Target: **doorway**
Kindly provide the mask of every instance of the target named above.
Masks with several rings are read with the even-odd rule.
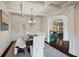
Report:
[[[63,16],[57,16],[51,19],[50,20],[50,21],[49,25],[50,23],[49,36],[50,44],[54,47],[64,52],[69,52],[69,46],[68,33],[68,25],[67,27],[68,24],[67,17],[62,15]],[[51,20],[52,20],[52,21],[51,22]]]

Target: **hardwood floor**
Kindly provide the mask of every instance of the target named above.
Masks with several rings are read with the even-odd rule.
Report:
[[[69,57],[58,50],[54,48],[51,47],[53,46],[47,45],[49,44],[45,43],[44,53],[44,57]],[[5,57],[31,57],[29,53],[27,52],[27,48],[24,49],[25,53],[19,53],[19,54],[15,56],[13,52],[13,48],[14,44],[12,46]]]
[[[5,57],[8,52],[12,46],[15,42],[13,40],[8,47],[1,56],[1,57]]]
[[[50,45],[50,44],[46,42],[45,44],[44,53],[44,57],[69,57],[67,56],[72,57],[76,57],[74,56],[73,55],[68,53],[64,53],[56,48]],[[15,42],[11,43],[11,44],[6,53],[4,51],[5,54],[1,56],[4,57],[31,57],[29,53],[27,51],[25,47],[25,49],[26,53],[22,53],[20,54],[15,56],[14,53],[14,48]]]
[[[53,45],[45,41],[45,43],[49,44],[51,46],[58,50],[61,52],[69,56],[69,57],[78,57],[69,53],[68,49],[69,49],[69,47],[67,47],[64,45],[62,47],[59,47],[57,46],[55,44]],[[68,42],[65,42],[66,44],[68,44]],[[64,48],[64,49],[63,48]],[[65,48],[66,48],[66,49]],[[65,50],[64,50],[65,49]]]
[[[62,52],[67,52],[68,54],[69,50],[69,41],[63,41],[62,44],[57,44],[56,42],[54,43],[50,43],[50,45],[58,49],[64,51]]]

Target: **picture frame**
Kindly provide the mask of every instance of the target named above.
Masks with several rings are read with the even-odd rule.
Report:
[[[8,15],[2,10],[0,10],[0,31],[7,31],[9,28],[9,22]]]

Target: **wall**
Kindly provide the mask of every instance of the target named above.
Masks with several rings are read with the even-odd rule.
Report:
[[[66,14],[68,17],[68,27],[69,39],[69,53],[73,54],[74,56],[74,53],[73,53],[75,50],[74,46],[75,46],[74,42],[75,38],[75,25],[74,12],[74,5],[70,7],[69,7],[66,13]]]
[[[74,8],[75,8],[75,15],[74,13],[75,17],[75,37],[74,44],[74,48],[75,48],[73,52],[75,54],[73,55],[79,56],[79,25],[78,27],[79,23],[79,4],[76,4]]]
[[[22,36],[24,31],[27,32],[41,32],[42,30],[42,23],[41,25],[42,19],[44,17],[39,16],[41,17],[34,17],[34,20],[38,23],[34,24],[31,28],[30,25],[27,24],[27,21],[31,18],[28,16],[24,17],[26,16],[23,17],[18,15],[13,15],[13,13],[10,17],[11,21],[11,25],[12,31],[11,29],[12,36],[11,34],[12,40],[16,40],[18,38]],[[26,24],[26,30],[23,30],[23,26],[21,25]]]
[[[48,33],[48,17],[46,16],[44,17],[43,18],[41,24],[42,22],[42,32],[45,32],[46,34],[46,41],[49,42]]]
[[[2,54],[11,42],[10,35],[10,24],[9,26],[9,30],[7,31],[0,31],[0,57]],[[1,3],[0,1],[0,9],[4,10],[3,11],[9,15],[7,11],[7,9],[2,1]],[[10,18],[9,20],[9,25],[10,23]]]
[[[69,33],[70,37],[69,35],[70,43],[70,47],[69,52],[74,55],[79,56],[79,45],[78,47],[79,43],[79,25],[78,27],[79,23],[79,4],[76,4],[70,8],[69,9],[68,15],[69,17]],[[71,15],[71,16],[70,17],[70,15]]]

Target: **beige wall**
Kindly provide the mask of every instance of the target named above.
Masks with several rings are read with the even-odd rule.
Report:
[[[75,5],[74,9],[75,7],[75,14],[74,12],[75,18],[75,22],[74,20],[75,24],[75,35],[74,46],[75,50],[74,48],[75,51],[73,53],[78,56],[79,56],[79,4]]]
[[[75,46],[74,42],[75,38],[75,24],[74,20],[75,22],[74,15],[74,6],[72,6],[68,8],[68,12],[66,13],[68,17],[68,29],[69,37],[68,35],[69,39],[69,53],[70,53],[74,55],[74,53],[73,53],[75,50],[74,46]]]
[[[42,32],[45,32],[46,34],[46,41],[48,41],[48,17],[46,16],[47,17],[43,17],[41,24],[42,22]]]
[[[41,17],[34,17],[34,20],[38,23],[34,24],[31,28],[30,25],[27,24],[27,21],[31,18],[29,16],[23,17],[22,17],[18,15],[12,15],[10,16],[11,22],[11,27],[12,31],[11,29],[12,34],[11,37],[12,35],[12,40],[16,40],[17,38],[21,37],[24,31],[27,31],[25,32],[29,31],[32,32],[30,31],[35,32],[42,32],[42,21],[44,20],[43,17],[39,16]],[[26,24],[26,30],[23,30],[23,26],[21,25]]]

